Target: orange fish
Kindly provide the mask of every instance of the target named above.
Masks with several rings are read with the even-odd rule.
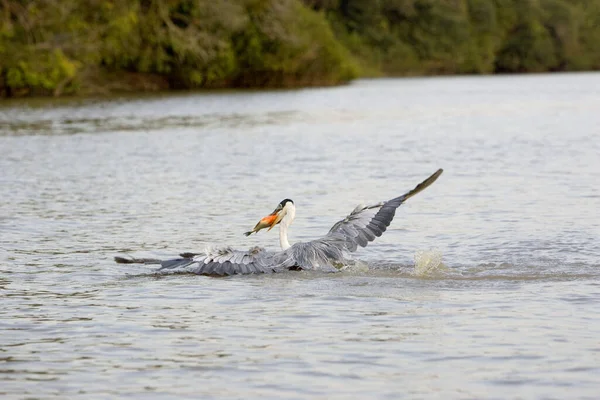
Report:
[[[249,236],[250,234],[255,233],[265,228],[271,229],[280,222],[279,213],[281,211],[281,207],[279,205],[272,213],[267,216],[263,217],[256,225],[252,230],[244,233],[245,236]]]

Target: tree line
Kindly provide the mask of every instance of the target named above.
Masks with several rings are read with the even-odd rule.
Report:
[[[241,87],[287,87],[340,84],[360,76],[499,73],[594,70],[600,69],[600,0],[87,0],[0,0],[0,97],[39,95],[85,94],[135,90]]]

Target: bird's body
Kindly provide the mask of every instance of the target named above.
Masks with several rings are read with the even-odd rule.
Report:
[[[280,224],[280,243],[282,250],[277,252],[268,251],[262,248],[254,247],[246,251],[235,250],[230,248],[210,249],[200,253],[183,253],[180,258],[169,260],[142,259],[115,257],[116,262],[126,263],[160,264],[158,271],[186,272],[207,275],[226,275],[280,272],[290,270],[318,270],[331,272],[336,271],[349,260],[349,253],[356,251],[359,246],[364,247],[371,241],[383,234],[393,219],[397,208],[406,200],[428,187],[440,176],[444,170],[440,169],[406,194],[387,201],[368,206],[358,206],[344,219],[336,223],[324,237],[312,241],[289,244],[286,232],[295,217],[295,204],[289,199],[284,199],[270,215],[261,219],[252,231],[246,232],[247,236],[262,229]]]

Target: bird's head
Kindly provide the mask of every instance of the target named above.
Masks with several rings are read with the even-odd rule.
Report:
[[[284,217],[288,216],[292,221],[295,216],[295,207],[294,202],[290,199],[283,199],[277,206],[272,213],[262,218],[256,225],[253,230],[245,233],[246,237],[253,233],[256,233],[261,230],[265,228],[271,229],[282,221]]]
[[[283,218],[290,213],[295,212],[295,208],[294,203],[291,199],[285,199],[280,202],[276,208],[268,217],[275,216],[272,225],[270,225],[269,230],[276,225],[280,223]]]

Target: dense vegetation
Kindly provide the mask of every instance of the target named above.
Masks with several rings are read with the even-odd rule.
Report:
[[[36,95],[105,92],[123,90],[150,90],[170,88],[274,87],[339,84],[361,75],[391,75],[555,71],[600,69],[600,0],[87,0],[0,0],[0,96]]]

